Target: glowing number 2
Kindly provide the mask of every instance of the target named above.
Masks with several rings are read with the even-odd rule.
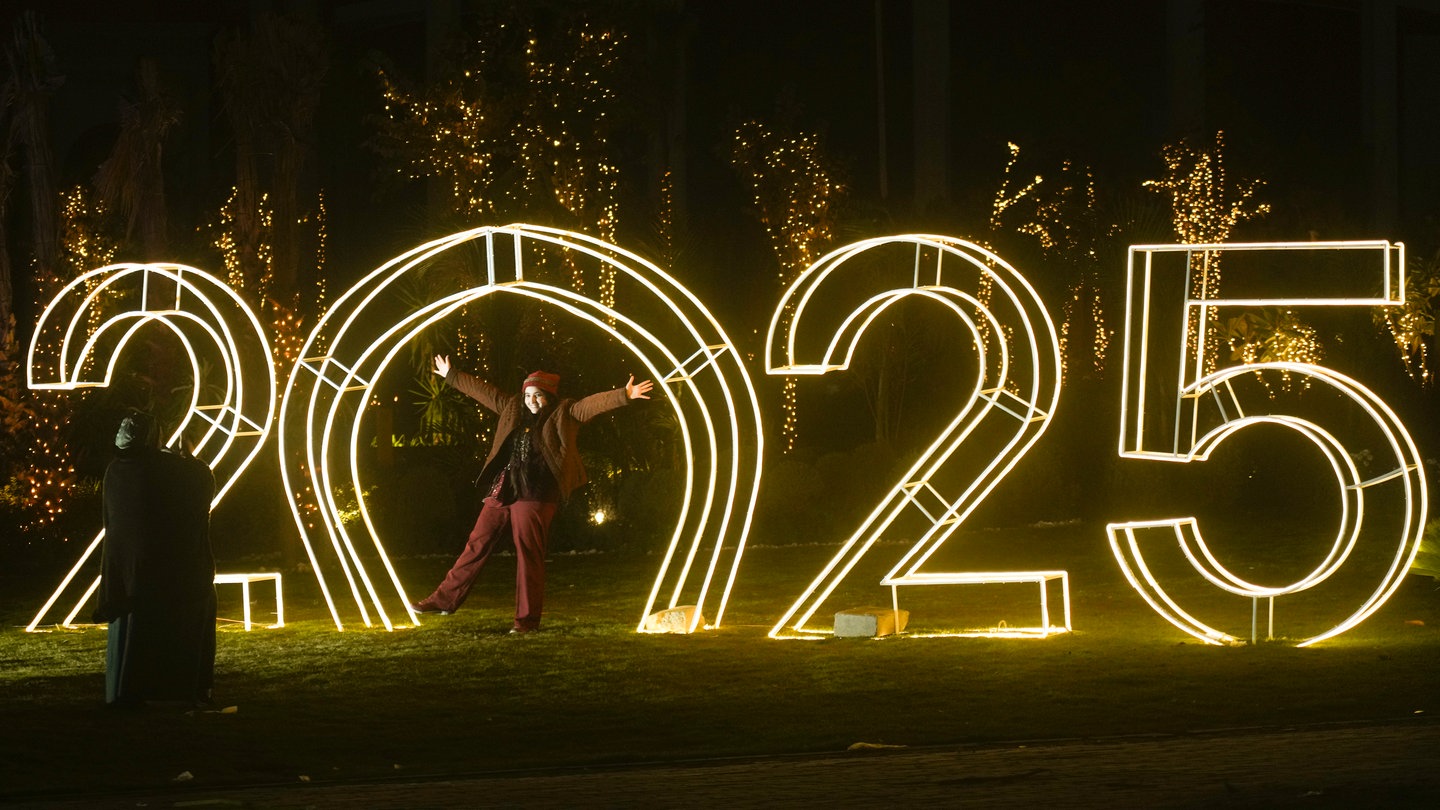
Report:
[[[180,340],[188,356],[195,383],[185,415],[165,443],[183,436],[189,449],[215,471],[217,503],[261,449],[270,430],[275,404],[275,389],[269,344],[251,308],[222,281],[193,267],[160,263],[112,265],[82,274],[61,290],[42,312],[32,337],[27,358],[27,385],[33,389],[68,389],[109,386],[118,360],[129,340],[143,327],[154,322],[170,329]],[[79,571],[102,541],[103,531],[95,537],[26,629],[33,630],[70,588]],[[201,385],[200,358],[219,359],[220,385]],[[61,623],[69,626],[100,581],[94,578]]]
[[[862,557],[905,512],[916,513],[929,528],[880,582],[891,587],[892,603],[897,613],[899,585],[1034,582],[1041,590],[1041,622],[1036,627],[1011,630],[1040,636],[1069,628],[1068,575],[1063,571],[931,573],[919,570],[1038,439],[1050,422],[1061,391],[1059,345],[1054,324],[1033,288],[1013,267],[980,246],[946,236],[908,235],[869,239],[838,249],[815,263],[786,291],[773,317],[767,338],[767,371],[772,374],[820,374],[849,367],[861,335],[884,310],[911,295],[929,299],[951,310],[972,335],[978,366],[975,382],[963,407],[770,631],[770,637],[827,631],[807,629],[806,623]],[[1048,618],[1047,583],[1058,580],[1064,588],[1064,627],[1055,627]],[[972,439],[999,445],[976,460],[959,452]],[[958,494],[942,494],[941,487],[959,490]]]
[[[1312,570],[1287,585],[1267,586],[1251,583],[1223,565],[1207,546],[1194,517],[1115,523],[1107,527],[1113,553],[1130,583],[1158,613],[1184,631],[1209,643],[1235,643],[1240,639],[1195,617],[1163,583],[1142,552],[1142,537],[1179,549],[1192,568],[1220,591],[1250,601],[1252,642],[1258,637],[1262,599],[1268,609],[1269,635],[1273,633],[1274,599],[1313,589],[1328,581],[1348,562],[1357,564],[1352,551],[1361,546],[1394,544],[1394,555],[1375,564],[1379,582],[1359,606],[1328,629],[1297,642],[1302,646],[1338,635],[1368,617],[1396,591],[1417,551],[1426,520],[1427,484],[1419,453],[1403,425],[1384,401],[1355,380],[1318,365],[1274,361],[1208,371],[1204,340],[1187,340],[1187,334],[1203,334],[1216,306],[1370,306],[1403,303],[1403,246],[1382,241],[1357,242],[1131,246],[1119,449],[1121,457],[1178,462],[1203,461],[1237,431],[1265,424],[1291,429],[1313,443],[1329,462],[1339,493],[1340,522],[1329,550]],[[1382,294],[1321,298],[1240,297],[1190,292],[1205,263],[1261,251],[1359,251],[1377,254]],[[1263,386],[1285,376],[1308,388],[1303,399],[1335,401],[1360,418],[1308,417],[1279,411]],[[1364,480],[1353,458],[1359,450],[1378,450],[1379,474]],[[1168,398],[1150,392],[1152,380],[1167,378]],[[1377,513],[1398,519],[1387,529],[1366,517]],[[1341,426],[1351,440],[1348,445],[1320,422]],[[1344,612],[1344,602],[1327,594],[1325,601]]]

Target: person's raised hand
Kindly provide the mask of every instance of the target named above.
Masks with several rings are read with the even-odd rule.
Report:
[[[646,380],[640,383],[635,383],[634,376],[630,375],[629,380],[625,386],[628,399],[649,399],[648,393],[653,389],[653,384],[651,380]]]
[[[448,377],[451,366],[451,364],[447,356],[437,354],[434,358],[435,368],[435,373],[442,377]]]

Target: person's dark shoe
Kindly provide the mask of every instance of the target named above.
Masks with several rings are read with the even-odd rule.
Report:
[[[512,627],[509,631],[509,635],[519,635],[539,632],[540,628],[536,627]]]
[[[427,598],[411,605],[411,610],[418,614],[430,614],[449,615],[454,611],[443,609]]]

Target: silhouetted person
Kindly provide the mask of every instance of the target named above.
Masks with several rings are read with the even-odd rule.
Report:
[[[478,481],[485,495],[482,508],[464,549],[442,582],[424,599],[410,606],[417,613],[452,613],[461,606],[498,542],[508,535],[514,542],[517,562],[515,619],[510,633],[525,633],[540,629],[545,579],[545,556],[550,525],[560,503],[587,480],[576,443],[580,427],[592,419],[623,406],[633,399],[648,399],[652,381],[636,383],[632,374],[625,386],[574,400],[558,398],[559,375],[537,370],[526,377],[517,393],[508,393],[451,366],[448,356],[435,356],[435,373],[445,378],[446,383],[498,414],[496,437]]]
[[[102,495],[105,532],[99,598],[93,621],[109,623],[106,663],[106,703],[127,706],[155,703],[196,705],[209,702],[213,682],[216,622],[213,558],[209,540],[209,511],[216,487],[210,467],[189,455],[161,449],[156,421],[149,414],[135,413],[124,418],[115,438],[116,456],[105,472]]]

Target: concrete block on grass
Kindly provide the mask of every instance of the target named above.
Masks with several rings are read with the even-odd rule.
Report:
[[[689,633],[692,622],[696,617],[697,605],[686,605],[662,610],[647,616],[644,625],[644,632],[651,633],[677,633],[684,634]],[[704,616],[700,615],[694,626],[698,629],[703,628],[705,624]]]
[[[836,612],[834,623],[834,636],[839,637],[879,637],[903,632],[908,622],[908,611],[902,609],[897,611],[887,607],[858,607]]]

